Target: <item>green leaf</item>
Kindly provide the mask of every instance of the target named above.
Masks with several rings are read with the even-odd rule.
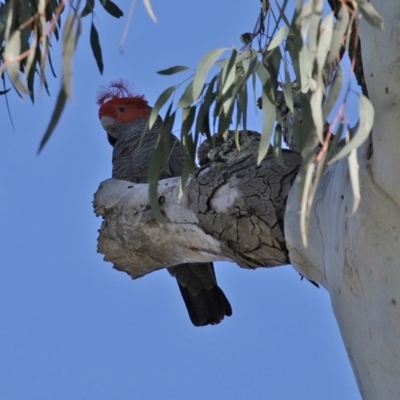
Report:
[[[262,95],[263,113],[263,117],[262,132],[259,149],[258,153],[257,164],[260,164],[266,155],[268,151],[270,145],[270,141],[272,134],[276,118],[276,107],[274,103],[273,105],[264,91]]]
[[[330,163],[333,163],[346,156],[350,154],[351,151],[360,147],[363,142],[367,139],[371,131],[373,125],[374,117],[374,109],[369,99],[363,95],[360,95],[359,106],[359,120],[358,125],[352,139],[340,150],[336,156],[331,159]]]
[[[63,84],[58,95],[55,107],[49,124],[41,141],[39,147],[38,152],[39,154],[49,139],[58,123],[58,122],[63,111],[66,103],[67,97]]]
[[[160,110],[169,99],[174,92],[176,88],[176,86],[172,86],[164,90],[161,94],[156,101],[154,106],[151,112],[149,120],[149,129],[151,129],[154,124],[156,120]]]
[[[304,94],[308,92],[310,87],[309,84],[309,77],[311,74],[312,67],[312,63],[309,50],[305,44],[304,43],[298,54],[298,58],[300,73],[301,86],[301,90]]]
[[[333,29],[333,12],[330,12],[324,19],[321,24],[320,28],[320,32],[318,41],[317,60],[317,64],[321,74],[321,72],[325,65],[326,57],[330,49],[332,39]]]
[[[328,117],[340,94],[342,88],[343,80],[343,73],[340,64],[338,64],[334,77],[330,86],[328,94],[322,108],[323,117],[324,122]]]
[[[200,95],[202,91],[209,71],[214,64],[216,62],[226,49],[222,48],[223,49],[218,49],[212,50],[205,54],[205,55],[200,62],[196,72],[193,84],[193,98],[194,102]]]
[[[195,135],[195,142],[197,142],[200,133],[204,133],[206,135],[207,139],[211,139],[211,134],[209,124],[209,116],[211,104],[213,103],[216,98],[216,93],[214,90],[215,83],[218,77],[216,74],[212,79],[208,86],[202,103],[199,109],[196,122]]]
[[[232,91],[232,85],[234,84],[236,76],[236,70],[235,66],[237,54],[237,50],[233,50],[228,64],[223,68],[222,73],[222,80],[221,95],[223,99],[222,103],[222,108],[225,114],[228,113],[234,99],[235,95]],[[228,99],[231,101],[226,101]]]
[[[6,43],[4,51],[4,60],[7,64],[7,70],[10,78],[13,84],[17,90],[28,95],[30,93],[19,77],[20,65],[19,57],[21,48],[21,32],[18,28],[11,36],[11,37]]]
[[[373,26],[383,30],[383,19],[376,10],[373,5],[369,1],[365,0],[357,0],[357,4],[363,17],[367,20],[367,22]]]
[[[273,50],[275,48],[279,46],[286,37],[289,31],[287,27],[286,26],[282,26],[284,27],[281,27],[273,39],[272,39],[267,48],[267,51]]]
[[[329,53],[327,59],[327,63],[330,64],[335,61],[338,57],[341,47],[342,47],[343,39],[349,27],[349,21],[350,17],[349,12],[347,7],[342,6],[339,10],[338,15],[338,20],[335,25],[333,31],[331,43]]]
[[[104,66],[102,56],[102,52],[100,44],[99,37],[97,30],[95,26],[92,21],[90,35],[90,41],[92,50],[98,67],[101,74],[103,74]]]
[[[196,107],[192,106],[182,110],[182,118],[181,141],[182,145],[185,151],[185,164],[181,174],[180,189],[180,195],[182,195],[184,187],[189,177],[191,172],[195,166],[195,152],[197,144],[193,142],[192,134],[191,136],[190,131],[193,124],[196,113]]]
[[[101,3],[107,12],[111,15],[117,18],[119,18],[123,16],[123,13],[119,7],[114,3],[110,0],[100,0]]]
[[[310,65],[313,66],[318,52],[318,42],[319,28],[321,21],[322,14],[321,5],[321,1],[317,0],[309,3],[309,5],[313,8],[309,22],[305,18],[301,19],[301,29],[303,32],[303,36],[307,31],[308,26],[308,37],[309,57]],[[305,7],[302,8],[305,10]]]
[[[291,112],[294,112],[293,91],[293,89],[292,85],[288,68],[285,62],[285,83],[283,86],[283,90],[285,101],[287,106]]]
[[[155,24],[156,22],[157,24],[157,19],[153,10],[150,0],[143,0],[144,5],[149,16]]]
[[[240,123],[241,123],[244,130],[247,130],[247,113],[248,97],[247,86],[245,83],[238,93],[237,106],[237,116],[236,129],[239,127]]]
[[[185,108],[191,105],[193,101],[193,81],[191,81],[187,86],[184,92],[178,102],[177,107],[180,108]]]
[[[95,0],[86,0],[86,3],[84,8],[81,13],[81,17],[84,17],[93,12],[95,4]]]
[[[323,119],[322,104],[323,94],[322,89],[319,85],[316,90],[312,95],[310,101],[311,111],[316,132],[316,133],[321,144],[323,141],[323,130],[325,121]]]
[[[12,89],[10,88],[9,88],[5,90],[0,90],[0,95],[4,95],[10,91]]]
[[[149,197],[151,206],[156,220],[161,224],[166,223],[161,213],[158,201],[158,185],[160,172],[162,168],[168,166],[169,156],[169,140],[175,118],[176,112],[171,113],[173,103],[171,102],[169,106],[163,123],[160,132],[156,147],[152,154],[149,169]]]
[[[157,74],[164,75],[171,75],[190,69],[189,67],[185,66],[173,66],[175,67],[170,67],[170,68],[158,71]]]
[[[69,99],[72,95],[72,65],[73,55],[75,51],[77,43],[80,33],[80,21],[77,17],[74,12],[71,12],[68,17],[64,25],[63,34],[63,48],[64,50],[62,58],[63,83],[66,95]]]
[[[273,149],[275,158],[277,160],[278,164],[284,167],[283,159],[282,154],[282,127],[280,124],[276,124],[275,128],[274,139],[274,145]]]

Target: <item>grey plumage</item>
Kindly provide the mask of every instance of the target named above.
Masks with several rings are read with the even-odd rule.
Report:
[[[127,123],[112,124],[107,129],[109,140],[114,148],[112,159],[113,166],[112,171],[112,178],[126,180],[136,183],[148,183],[148,173],[152,152],[156,146],[162,121],[159,116],[151,130],[148,130],[148,120],[140,119]],[[194,325],[199,326],[219,323],[224,317],[232,314],[231,306],[224,294],[217,284],[213,264],[209,263],[191,263],[178,265],[168,268],[169,273],[176,278],[191,320]],[[185,159],[179,140],[170,132],[166,150],[169,156],[168,165],[168,171],[160,170],[160,179],[181,175]]]

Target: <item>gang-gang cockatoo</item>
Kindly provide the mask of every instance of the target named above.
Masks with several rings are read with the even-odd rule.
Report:
[[[149,166],[152,154],[159,136],[162,120],[159,115],[153,126],[149,130],[149,119],[151,108],[143,96],[132,93],[127,84],[122,81],[115,81],[100,90],[97,97],[97,102],[99,106],[99,116],[102,126],[106,130],[108,139],[113,148],[112,163],[112,177],[136,183],[147,183]],[[173,266],[168,268],[169,273],[176,278],[191,320],[195,326],[202,326],[210,324],[218,324],[224,317],[232,315],[232,310],[228,300],[217,284],[213,264],[209,263],[189,263]],[[179,140],[170,132],[169,171],[160,171],[160,179],[181,176],[184,164],[184,157]]]

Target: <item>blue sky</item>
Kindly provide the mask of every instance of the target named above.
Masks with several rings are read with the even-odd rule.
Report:
[[[27,98],[23,101],[11,92],[9,99],[15,130],[11,125],[1,96],[0,201],[2,208],[0,215],[0,254],[2,263],[0,285],[0,398],[11,400],[40,399],[78,400],[82,399],[268,399],[279,400],[302,399],[347,400],[360,398],[331,307],[328,292],[299,279],[299,275],[290,266],[252,271],[241,269],[234,264],[218,263],[216,268],[219,283],[232,304],[234,315],[215,327],[196,328],[191,325],[175,281],[163,270],[135,281],[115,270],[96,251],[98,230],[102,221],[93,214],[91,201],[100,182],[111,176],[111,148],[98,120],[95,96],[98,86],[119,77],[128,78],[152,105],[160,92],[180,79],[157,76],[155,71],[179,64],[195,67],[204,53],[213,48],[239,46],[239,34],[251,30],[257,17],[259,3],[227,0],[195,2],[180,0],[167,2],[152,0],[159,23],[155,25],[147,16],[142,3],[138,1],[123,54],[118,50],[125,19],[116,20],[108,16],[97,3],[95,23],[99,31],[105,63],[104,76],[99,74],[89,46],[90,17],[85,21],[74,64],[73,101],[69,103],[53,136],[39,157],[36,153],[41,137],[48,123],[60,82],[49,77],[51,98],[42,90],[37,92],[35,106]],[[260,131],[262,116],[250,111],[249,128]],[[119,1],[119,5],[127,15],[129,1]],[[55,57],[56,70],[59,70],[59,58]],[[53,55],[61,53],[56,44]]]

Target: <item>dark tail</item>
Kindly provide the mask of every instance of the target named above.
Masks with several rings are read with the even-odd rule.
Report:
[[[190,319],[195,326],[201,326],[218,324],[223,320],[225,316],[232,316],[232,310],[229,302],[223,292],[217,284],[213,264],[211,263],[192,263],[188,264],[183,264],[169,268],[168,271],[177,279],[178,285],[187,308]]]

